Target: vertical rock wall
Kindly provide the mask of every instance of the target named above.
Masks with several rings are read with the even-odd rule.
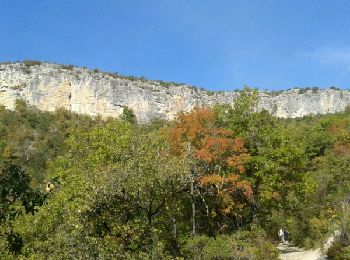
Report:
[[[23,63],[0,64],[0,104],[13,110],[16,99],[22,99],[42,110],[53,111],[59,107],[63,107],[74,112],[95,116],[99,114],[104,117],[116,117],[121,114],[124,106],[132,108],[137,116],[139,122],[146,122],[153,118],[158,118],[172,120],[180,110],[186,112],[197,106],[208,106],[218,103],[227,103],[232,104],[240,94],[236,92],[213,93],[186,85],[172,84],[166,84],[162,82],[123,77],[111,74],[93,71],[85,69],[45,63],[30,65]],[[340,112],[350,105],[350,91],[331,90],[301,91],[297,89],[278,93],[259,92],[259,106],[275,113],[279,117],[300,117],[311,114],[322,114]]]

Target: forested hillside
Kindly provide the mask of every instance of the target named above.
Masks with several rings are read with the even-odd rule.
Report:
[[[5,259],[70,259],[277,259],[278,228],[285,227],[289,230],[292,244],[309,248],[319,246],[333,230],[341,230],[341,235],[327,253],[337,260],[350,258],[350,224],[349,220],[350,180],[350,112],[296,119],[277,119],[265,110],[257,111],[258,92],[245,88],[234,105],[218,105],[208,108],[196,108],[192,112],[179,114],[174,121],[154,121],[148,124],[137,125],[133,111],[125,108],[121,118],[104,120],[76,114],[61,109],[53,113],[43,112],[18,100],[15,112],[0,107],[0,258]]]

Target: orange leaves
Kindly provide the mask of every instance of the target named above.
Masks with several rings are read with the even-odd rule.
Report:
[[[190,113],[186,114],[180,114],[174,127],[170,130],[169,137],[172,146],[173,152],[179,155],[187,155],[210,166],[219,165],[224,168],[231,167],[235,168],[239,173],[244,173],[244,169],[243,164],[249,157],[244,146],[244,141],[239,138],[234,138],[233,132],[225,129],[215,127],[215,117],[213,111],[208,108],[197,108]]]
[[[229,175],[228,177],[224,177],[217,174],[212,174],[210,175],[209,175],[201,177],[200,182],[201,186],[213,185],[218,186],[223,186],[223,184],[231,184],[231,185],[237,182],[238,178],[238,176],[236,175]]]
[[[210,219],[209,221],[213,222],[217,222],[220,216],[227,216],[236,217],[240,217],[242,210],[246,207],[246,202],[240,198],[244,197],[247,202],[251,202],[253,198],[253,191],[251,186],[249,182],[245,180],[240,180],[240,175],[234,174],[229,174],[226,176],[222,176],[218,174],[210,174],[210,175],[201,176],[199,184],[214,201],[214,205],[211,210]],[[225,222],[223,222],[221,226],[223,232],[225,228]]]
[[[209,163],[212,163],[214,161],[214,157],[213,156],[208,150],[204,149],[199,149],[194,152],[195,157],[198,159],[204,160],[205,161]]]
[[[171,143],[173,150],[176,154],[185,154],[188,148],[186,145],[187,142],[191,144],[191,146],[196,146],[198,142],[200,142],[203,137],[208,135],[213,124],[214,120],[214,113],[210,109],[206,108],[195,108],[191,113],[187,114],[181,113],[178,117],[175,126],[171,130],[169,134],[169,139]]]
[[[251,184],[247,180],[243,180],[241,181],[236,183],[237,189],[238,189],[242,190],[248,200],[252,200],[253,196],[253,192]]]
[[[245,207],[247,202],[252,201],[253,195],[253,191],[249,182],[243,179],[243,175],[245,171],[244,164],[250,157],[244,146],[244,140],[240,138],[235,138],[234,133],[229,130],[216,127],[215,116],[212,110],[208,108],[197,108],[190,113],[179,115],[174,125],[169,132],[169,138],[173,153],[185,157],[193,162],[192,170],[195,180],[198,184],[203,200],[212,200],[211,219],[230,214],[235,217]]]
[[[202,187],[206,187],[208,188],[210,186],[215,187],[216,191],[218,195],[225,193],[233,193],[238,191],[242,191],[247,199],[251,200],[253,196],[253,191],[251,185],[248,181],[244,180],[239,180],[239,175],[229,174],[227,177],[216,174],[212,174],[210,175],[202,176],[200,179],[200,184]]]
[[[229,158],[228,159],[228,166],[233,166],[237,169],[240,174],[243,174],[245,172],[245,168],[243,167],[243,163],[250,158],[249,154],[242,154],[240,155],[234,155]]]

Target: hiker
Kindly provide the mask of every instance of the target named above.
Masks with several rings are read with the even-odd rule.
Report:
[[[285,243],[285,239],[284,235],[285,237],[284,229],[282,228],[280,228],[278,232],[278,235],[282,242],[283,243]]]
[[[284,238],[285,242],[289,242],[289,231],[285,228],[283,228]]]

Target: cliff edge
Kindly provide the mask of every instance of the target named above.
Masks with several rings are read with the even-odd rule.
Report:
[[[103,117],[116,117],[121,114],[125,106],[132,108],[140,122],[146,122],[154,118],[172,120],[180,110],[186,112],[197,106],[208,106],[218,103],[227,103],[232,104],[239,95],[239,92],[210,92],[184,84],[168,83],[161,81],[152,81],[141,78],[129,77],[71,66],[37,62],[30,62],[4,63],[0,64],[0,104],[10,109],[14,108],[16,99],[22,99],[42,110],[53,111],[59,107],[63,107],[71,111],[95,116],[99,114]],[[323,90],[311,89],[294,89],[281,92],[259,92],[259,107],[264,108],[272,112],[278,117],[288,118],[301,117],[307,115],[332,113],[344,111],[350,104],[350,90],[327,89]]]

